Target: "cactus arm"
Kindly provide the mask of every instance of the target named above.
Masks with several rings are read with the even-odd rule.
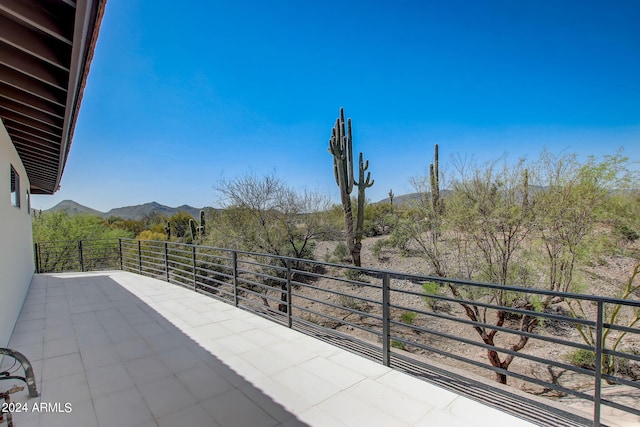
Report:
[[[353,155],[352,132],[352,125],[350,117],[348,120],[348,135],[346,138],[346,144],[348,152],[348,156],[346,166],[348,170],[349,174],[348,185],[348,191],[349,195],[352,192],[354,183],[353,164]],[[343,111],[341,108],[341,115],[343,119]],[[344,121],[343,124],[344,127]]]
[[[368,169],[369,165],[369,161],[367,160],[363,163],[363,153],[359,153],[359,181],[354,183],[359,187],[368,188],[373,185],[375,180],[370,180],[370,172],[367,172],[367,175],[365,179],[364,173]]]

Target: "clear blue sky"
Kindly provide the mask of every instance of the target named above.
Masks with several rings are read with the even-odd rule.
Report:
[[[575,0],[431,1],[198,1],[190,2],[109,0],[60,192],[52,196],[34,196],[34,207],[46,209],[66,198],[105,212],[111,208],[154,201],[167,205],[220,206],[216,183],[249,173],[260,175],[274,173],[292,186],[319,191],[339,200],[327,147],[330,132],[341,105],[354,123],[354,152],[364,152],[376,183],[367,193],[372,202],[386,197],[390,187],[396,195],[411,192],[410,177],[424,175],[432,158],[433,143],[439,143],[442,168],[447,169],[449,155],[473,156],[480,162],[501,157],[506,151],[513,160],[525,155],[535,159],[544,146],[554,153],[567,152],[582,156],[612,154],[621,146],[629,158],[640,161],[640,2]]]

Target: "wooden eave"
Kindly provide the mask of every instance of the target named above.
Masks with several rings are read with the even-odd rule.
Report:
[[[105,7],[107,0],[0,0],[0,117],[25,167],[31,186],[31,194],[53,194],[59,187],[69,151],[87,77]]]

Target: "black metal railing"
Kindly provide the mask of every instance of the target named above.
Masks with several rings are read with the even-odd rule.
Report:
[[[640,409],[628,399],[617,399],[602,392],[612,390],[610,385],[620,385],[631,394],[640,395],[640,330],[637,325],[627,326],[640,311],[640,301],[455,280],[399,272],[359,268],[310,260],[172,242],[120,239],[114,240],[69,242],[41,242],[34,244],[38,273],[119,269],[167,281],[237,306],[372,359],[543,425],[600,425],[601,407],[606,406],[640,417]],[[513,388],[555,398],[562,397],[592,404],[593,416],[585,418],[570,410],[562,411],[554,404],[545,405]],[[541,310],[539,302],[553,300],[552,309]],[[504,378],[511,389],[486,379]],[[510,304],[501,306],[496,303],[497,294]],[[509,366],[494,363],[498,361],[514,358]],[[495,335],[491,345],[486,339],[487,333]],[[524,322],[535,322],[535,327],[523,327]],[[516,348],[523,340],[527,342],[523,349]],[[613,312],[617,322],[609,323]]]

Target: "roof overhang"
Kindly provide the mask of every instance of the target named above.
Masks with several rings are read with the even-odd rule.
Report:
[[[0,0],[0,116],[27,172],[33,194],[53,194],[58,189],[68,155],[87,77],[105,7],[107,0]]]

